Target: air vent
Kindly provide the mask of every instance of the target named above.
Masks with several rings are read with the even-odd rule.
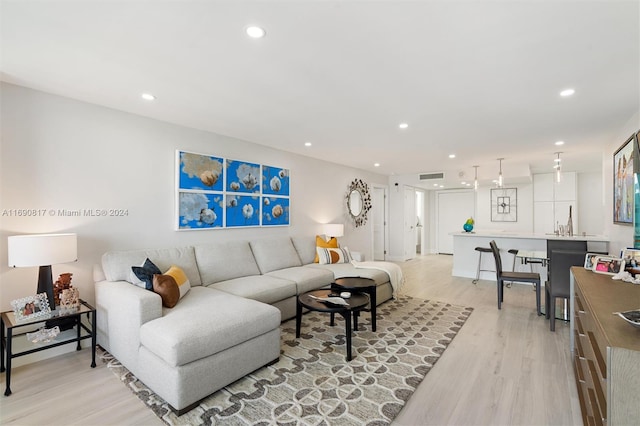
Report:
[[[444,178],[444,174],[443,172],[439,172],[437,173],[432,173],[420,174],[420,180],[425,180],[442,179]]]

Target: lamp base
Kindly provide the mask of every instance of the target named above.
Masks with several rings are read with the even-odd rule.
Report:
[[[44,266],[39,266],[39,273],[37,290],[37,294],[46,293],[51,311],[55,311],[55,304],[53,288],[52,273],[51,265]]]

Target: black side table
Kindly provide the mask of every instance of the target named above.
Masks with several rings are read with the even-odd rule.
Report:
[[[81,350],[80,341],[86,339],[91,339],[92,360],[91,364],[91,368],[95,368],[96,364],[95,359],[96,337],[96,309],[88,303],[81,299],[79,308],[74,312],[56,316],[57,310],[53,312],[51,316],[37,319],[17,322],[13,311],[8,311],[0,313],[0,344],[2,353],[0,355],[0,372],[5,372],[5,352],[6,354],[6,389],[4,395],[8,397],[12,393],[10,388],[11,376],[11,359],[74,342],[77,342],[76,350]],[[19,336],[26,336],[26,332],[13,335],[13,331],[18,328],[51,321],[54,322],[59,319],[61,320],[70,319],[75,323],[76,333],[74,337],[66,337],[59,340],[60,336],[49,343],[30,344],[31,349],[25,350],[21,352],[13,353],[12,348],[12,343],[13,339]],[[87,319],[90,324],[91,328],[82,323],[82,315],[86,314]]]
[[[331,290],[314,290],[297,296],[296,325],[296,338],[300,338],[301,323],[303,307],[313,311],[326,312],[331,314],[331,325],[333,325],[334,314],[340,314],[345,320],[345,331],[346,339],[347,361],[352,360],[351,340],[352,342],[352,315],[354,322],[354,329],[357,330],[357,313],[369,303],[369,299],[367,295],[363,294],[354,294],[348,299],[344,299],[349,305],[339,305],[322,302],[312,297],[326,297],[331,294]]]
[[[376,331],[376,284],[374,280],[366,278],[354,277],[345,277],[337,279],[332,283],[331,288],[336,292],[350,291],[351,292],[362,292],[368,294],[370,299],[370,309],[368,309],[371,313],[371,319],[372,331]]]

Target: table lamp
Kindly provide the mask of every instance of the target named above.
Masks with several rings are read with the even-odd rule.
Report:
[[[329,238],[336,237],[342,237],[344,234],[344,225],[342,224],[334,224],[328,223],[330,224],[324,224],[323,229],[324,234]]]
[[[39,272],[37,294],[46,292],[51,310],[55,310],[55,306],[51,265],[56,264],[72,262],[77,260],[77,235],[73,233],[65,234],[40,234],[12,236],[8,237],[8,262],[10,267],[28,267],[39,266]]]

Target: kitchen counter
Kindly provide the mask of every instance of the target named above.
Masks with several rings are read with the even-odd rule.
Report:
[[[503,238],[522,239],[553,240],[563,240],[603,242],[609,243],[609,238],[605,236],[595,235],[585,235],[563,236],[559,236],[551,233],[547,234],[520,233],[496,231],[482,231],[466,232],[462,231],[462,232],[449,233],[454,236],[471,237]]]
[[[512,249],[535,251],[547,251],[547,241],[551,240],[564,241],[586,241],[588,252],[608,252],[609,239],[605,236],[595,235],[557,236],[553,234],[542,234],[490,231],[478,231],[470,233],[462,232],[450,233],[453,237],[453,265],[452,276],[475,278],[477,269],[479,252],[475,251],[475,247],[489,247],[489,242],[494,240],[501,251],[503,270],[511,270],[515,257],[507,252]],[[495,262],[491,253],[482,255],[481,269],[495,271]],[[547,269],[534,264],[533,271],[541,273],[541,281],[547,281]],[[495,280],[495,272],[480,271],[480,279],[489,280]],[[531,272],[531,266],[516,262],[515,271]]]

